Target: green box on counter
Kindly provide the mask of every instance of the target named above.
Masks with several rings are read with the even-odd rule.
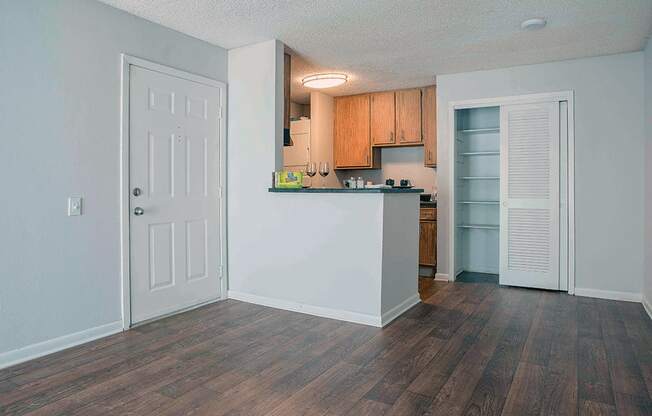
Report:
[[[275,175],[275,188],[288,188],[293,189],[298,188],[302,188],[303,178],[303,173],[299,171],[277,171]]]

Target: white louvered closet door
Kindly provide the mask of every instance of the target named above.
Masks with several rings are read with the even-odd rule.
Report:
[[[559,175],[560,131],[558,102],[510,105],[501,107],[501,177],[500,242],[500,284],[526,287],[559,290]]]

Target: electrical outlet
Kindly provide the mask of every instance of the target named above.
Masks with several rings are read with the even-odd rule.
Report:
[[[68,216],[78,216],[82,215],[82,198],[80,197],[69,197],[68,200]]]

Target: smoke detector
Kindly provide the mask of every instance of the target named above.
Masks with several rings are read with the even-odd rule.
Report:
[[[533,30],[537,30],[542,28],[546,26],[547,22],[546,19],[542,18],[529,18],[531,19],[524,20],[521,24],[521,28],[524,30],[532,31]]]

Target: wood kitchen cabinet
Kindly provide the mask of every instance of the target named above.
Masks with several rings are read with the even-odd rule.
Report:
[[[437,167],[437,128],[436,117],[437,113],[436,102],[436,86],[422,88],[422,128],[424,148],[424,165],[427,167]]]
[[[336,97],[335,102],[334,154],[335,169],[354,169],[379,168],[380,154],[377,149],[372,149],[370,126],[370,94],[354,95],[356,96]]]
[[[395,92],[396,112],[396,132],[399,144],[418,144],[422,143],[422,117],[421,88],[416,89],[400,90]]]
[[[433,278],[436,271],[437,259],[437,233],[436,208],[432,207],[421,207],[420,210],[419,231],[419,265],[422,266],[431,267]]]
[[[371,133],[372,145],[394,145],[396,142],[396,128],[395,93],[392,91],[371,94]]]

